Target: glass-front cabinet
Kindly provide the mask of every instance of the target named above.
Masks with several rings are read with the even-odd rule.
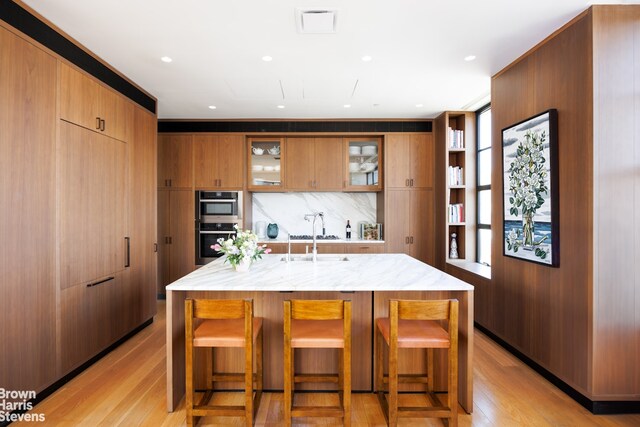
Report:
[[[285,147],[283,138],[260,138],[248,138],[248,164],[247,168],[248,176],[248,185],[249,189],[261,191],[282,191],[284,179],[284,166],[282,161]]]
[[[345,164],[346,190],[351,191],[380,191],[382,188],[382,140],[378,137],[353,137],[344,139],[345,154],[346,158]]]

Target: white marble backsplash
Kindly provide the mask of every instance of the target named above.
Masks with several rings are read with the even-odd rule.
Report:
[[[312,223],[304,220],[304,215],[317,212],[324,212],[326,233],[336,235],[341,238],[345,238],[345,230],[348,219],[352,227],[352,237],[357,239],[359,222],[376,223],[376,193],[305,192],[295,193],[253,193],[252,213],[253,219],[252,229],[256,231],[255,224],[259,221],[278,224],[279,231],[278,239],[286,237],[287,233],[312,235]],[[321,223],[318,219],[316,223],[316,233],[321,234]]]

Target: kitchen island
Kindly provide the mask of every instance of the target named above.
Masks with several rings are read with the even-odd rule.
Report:
[[[248,272],[235,272],[222,258],[210,263],[167,286],[167,384],[168,410],[172,412],[184,394],[185,386],[184,337],[184,299],[189,298],[254,298],[254,315],[264,317],[264,390],[282,390],[283,314],[283,301],[287,299],[350,299],[353,305],[352,334],[353,361],[352,374],[353,391],[373,391],[373,327],[375,318],[388,316],[388,299],[439,299],[456,298],[460,301],[459,324],[459,402],[469,414],[472,409],[473,300],[473,286],[404,254],[359,254],[319,255],[316,263],[306,260],[283,261],[287,255],[271,254],[253,264]],[[336,362],[328,349],[297,356],[297,368],[309,372],[328,372],[336,369]],[[242,358],[240,350],[230,349],[215,355],[216,370],[239,371]],[[412,372],[422,372],[426,369],[423,353],[418,350],[405,350],[400,363],[401,369]],[[446,384],[446,366],[444,352],[436,353],[436,364],[439,368],[435,376],[436,390]],[[210,353],[202,352],[197,355],[196,369],[204,373],[210,363]],[[196,387],[204,386],[204,378],[197,378]]]

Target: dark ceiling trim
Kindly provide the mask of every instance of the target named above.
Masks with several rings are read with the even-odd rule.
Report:
[[[156,114],[156,101],[137,87],[89,54],[12,0],[0,0],[0,18],[7,23],[82,69],[120,93],[139,104],[151,112]]]
[[[181,121],[162,120],[158,122],[158,132],[162,133],[177,132],[193,133],[206,132],[220,133],[231,132],[254,133],[295,133],[316,132],[320,133],[329,132],[343,133],[364,132],[392,133],[397,132],[432,132],[433,121]]]

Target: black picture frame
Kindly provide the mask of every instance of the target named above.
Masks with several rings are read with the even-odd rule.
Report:
[[[502,129],[503,226],[502,229],[503,255],[552,267],[559,267],[559,228],[558,181],[558,114],[556,109],[550,109]]]

